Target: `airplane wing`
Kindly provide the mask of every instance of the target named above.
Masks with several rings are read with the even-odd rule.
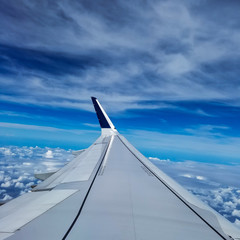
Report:
[[[203,203],[183,188],[154,165],[128,142],[116,129],[97,99],[92,99],[102,131],[101,135],[88,149],[78,152],[75,159],[55,173],[41,175],[44,180],[29,193],[23,195],[7,203],[0,207],[0,239],[15,240],[75,240],[79,239],[88,240],[92,239],[105,240],[148,240],[153,239],[176,240],[190,240],[240,239],[240,230],[227,220],[208,206]]]

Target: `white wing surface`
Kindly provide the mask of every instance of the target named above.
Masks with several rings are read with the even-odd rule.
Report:
[[[0,207],[0,239],[15,240],[75,240],[79,239],[88,240],[92,239],[105,240],[141,240],[159,239],[170,240],[190,240],[240,239],[240,230],[212,209],[196,198],[160,170],[132,146],[123,136],[119,134],[96,98],[92,98],[102,131],[101,136],[87,149],[76,154],[76,158],[71,162],[55,173],[41,175],[42,178],[49,177],[34,188],[32,192],[23,195]]]

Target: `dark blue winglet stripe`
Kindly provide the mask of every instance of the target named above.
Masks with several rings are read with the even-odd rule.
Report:
[[[111,128],[101,109],[100,108],[98,103],[97,102],[95,97],[91,97],[96,113],[100,124],[101,128]]]

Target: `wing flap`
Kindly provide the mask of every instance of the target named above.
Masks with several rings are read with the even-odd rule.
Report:
[[[49,189],[52,189],[58,185],[64,183],[76,182],[81,181],[87,181],[90,177],[94,169],[101,158],[107,147],[110,140],[110,138],[108,137],[101,137],[86,150],[65,166],[57,172],[38,185],[32,190],[35,191],[41,191]]]
[[[36,173],[35,172],[34,177],[40,180],[44,180],[43,181],[47,179],[49,177],[55,173],[57,172],[47,172],[45,173]]]
[[[64,190],[54,190],[47,192],[33,192],[25,194],[18,198],[13,200],[1,207],[0,216],[0,232],[13,233],[20,228],[37,217],[56,205],[78,191],[77,190],[69,189],[68,190]]]

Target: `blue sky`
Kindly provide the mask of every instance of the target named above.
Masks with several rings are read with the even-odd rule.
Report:
[[[97,138],[101,132],[89,96],[94,96],[99,99],[119,131],[125,135],[136,147],[146,155],[170,159],[174,161],[195,161],[234,164],[239,163],[240,147],[240,99],[239,95],[240,85],[240,30],[239,1],[150,1],[101,1],[97,3],[92,1],[33,1],[21,0],[17,2],[2,0],[0,11],[0,107],[0,145],[55,147],[78,149],[85,148]]]
[[[33,172],[49,171],[57,169],[72,159],[71,149],[80,149],[88,147],[100,134],[100,128],[90,99],[92,95],[98,98],[116,127],[126,138],[155,164],[189,190],[230,220],[240,227],[240,188],[239,181],[240,163],[240,78],[240,2],[236,0],[183,1],[169,0],[127,1],[107,0],[94,1],[84,0],[43,0],[39,1],[19,0],[1,0],[0,7],[0,191],[0,201],[9,200],[29,190],[31,185],[37,183]]]

